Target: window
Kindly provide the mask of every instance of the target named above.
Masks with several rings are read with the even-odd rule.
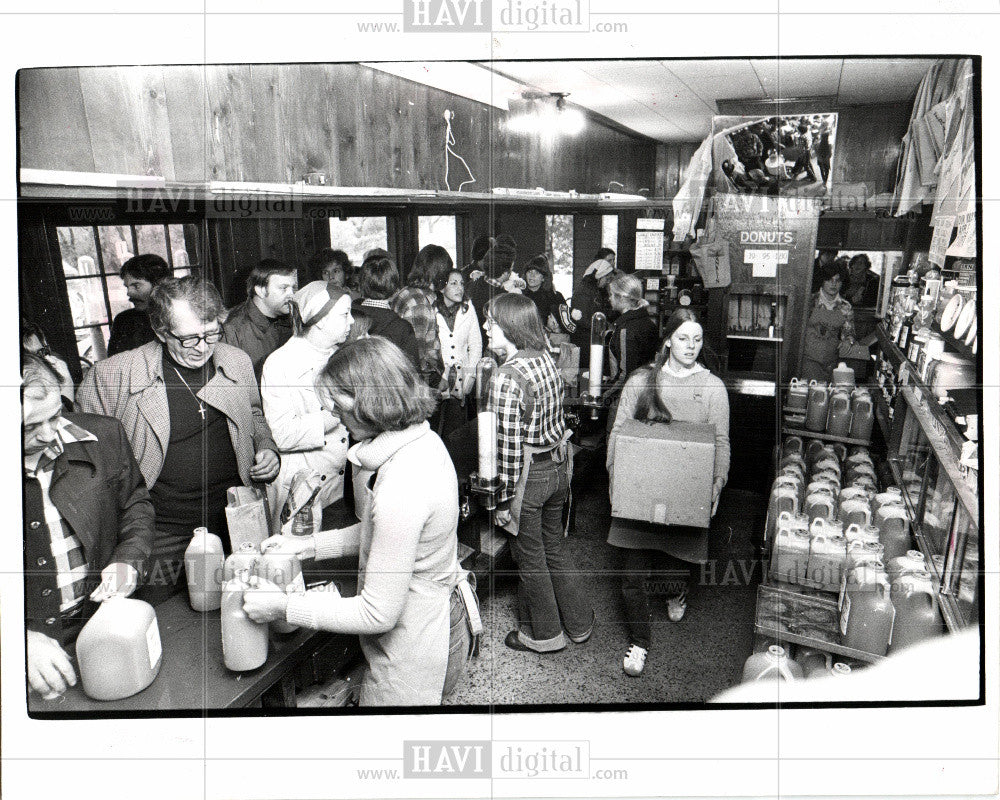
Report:
[[[83,226],[56,227],[79,358],[90,364],[106,357],[111,322],[117,314],[131,306],[119,272],[123,263],[137,253],[156,253],[164,258],[178,277],[191,274],[191,267],[199,264],[199,229],[195,223],[178,224]]]
[[[332,217],[329,221],[330,225],[331,247],[346,252],[355,266],[360,266],[367,251],[376,248],[388,249],[388,233],[386,216],[378,217],[350,217],[344,220]]]
[[[418,249],[430,244],[441,245],[449,254],[456,265],[460,266],[457,255],[457,244],[456,217],[452,215],[420,215],[418,219]]]
[[[560,293],[568,300],[572,298],[573,284],[573,260],[574,228],[572,215],[546,215],[546,250],[551,262],[553,274],[553,288]]]
[[[617,255],[618,245],[618,216],[607,214],[602,216],[602,247],[612,249]]]

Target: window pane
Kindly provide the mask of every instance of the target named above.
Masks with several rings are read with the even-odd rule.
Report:
[[[617,255],[618,243],[618,215],[602,215],[602,247],[613,249]]]
[[[106,306],[100,277],[67,280],[67,288],[73,319],[74,327],[108,323]]]
[[[117,275],[113,274],[106,276],[106,281],[111,308],[112,319],[122,311],[131,307],[132,305],[128,299],[126,290],[121,278]]]
[[[109,327],[105,326],[78,329],[76,333],[78,352],[83,366],[85,367],[98,361],[107,358],[107,344],[109,337]]]
[[[456,217],[452,215],[418,216],[418,248],[431,244],[439,245],[445,248],[456,265],[458,265],[457,248]]]
[[[165,232],[164,226],[160,225],[142,225],[136,227],[136,233],[138,244],[138,250],[140,254],[153,253],[161,256],[164,260],[168,260]]]
[[[573,282],[573,242],[574,232],[572,215],[546,215],[546,248],[553,266],[553,285],[556,291],[560,292],[568,300],[572,298]]]
[[[123,263],[133,256],[132,250],[133,246],[130,226],[102,226],[98,229],[100,238],[102,255],[104,262],[105,273],[118,273]]]
[[[88,227],[58,227],[57,233],[63,264],[64,276],[69,277],[98,274],[96,246],[94,240],[92,228]]]
[[[330,219],[331,246],[335,249],[340,249],[346,252],[354,265],[360,265],[363,259],[364,253],[371,249],[376,248],[388,249],[387,228],[387,221],[385,217],[352,217],[345,220],[335,219]]]
[[[194,223],[169,225],[170,244],[173,260],[173,265],[176,274],[180,276],[179,269],[194,264],[199,264],[198,243],[198,226]]]

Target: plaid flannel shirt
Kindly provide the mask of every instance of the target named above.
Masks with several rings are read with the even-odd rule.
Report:
[[[93,434],[65,418],[60,418],[56,423],[57,438],[35,459],[25,458],[25,474],[27,478],[37,480],[40,485],[45,534],[49,540],[51,553],[56,569],[56,583],[60,593],[60,612],[65,614],[80,605],[87,596],[86,584],[89,572],[89,566],[81,541],[64,520],[56,506],[52,503],[49,493],[54,472],[55,461],[63,454],[65,444],[98,440]]]
[[[562,401],[563,379],[550,355],[539,351],[523,350],[506,362],[503,368],[517,371],[534,397],[534,404],[527,402],[521,384],[502,370],[495,372],[491,387],[488,408],[497,415],[497,448],[498,474],[504,483],[499,499],[501,503],[512,499],[524,465],[524,445],[543,448],[555,446],[562,439],[565,429]]]
[[[433,292],[416,287],[407,286],[399,290],[391,300],[391,309],[412,326],[418,345],[420,357],[420,373],[432,388],[436,388],[444,370],[441,356],[437,325],[436,297]]]

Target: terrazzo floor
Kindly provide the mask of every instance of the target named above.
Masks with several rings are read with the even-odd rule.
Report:
[[[635,678],[624,675],[621,663],[628,646],[618,574],[607,574],[619,569],[619,551],[605,543],[610,517],[606,474],[595,457],[574,480],[577,508],[574,528],[568,541],[577,565],[585,573],[598,618],[590,641],[545,655],[515,651],[504,646],[504,636],[515,627],[516,575],[493,575],[491,591],[481,586],[482,613],[485,630],[478,658],[473,661],[468,674],[444,704],[486,706],[700,703],[738,682],[743,663],[752,650],[757,575],[751,572],[756,551],[751,537],[765,503],[759,495],[739,490],[724,490],[710,536],[710,562],[703,570],[695,566],[685,618],[676,624],[667,619],[665,597],[654,599],[654,639],[642,676]]]

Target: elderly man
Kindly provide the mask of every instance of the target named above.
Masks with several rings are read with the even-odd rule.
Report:
[[[220,535],[226,528],[225,511],[228,487],[268,482],[277,476],[281,461],[262,411],[260,396],[249,355],[221,341],[224,310],[219,294],[212,285],[191,276],[163,281],[151,294],[150,319],[158,340],[96,364],[83,381],[77,399],[82,409],[121,419],[148,487],[156,514],[156,533],[153,550],[154,562],[143,597],[160,599],[181,581],[183,555],[195,527],[203,526]]]
[[[288,341],[292,333],[290,314],[292,297],[297,285],[297,272],[295,268],[274,259],[263,259],[251,272],[247,280],[247,300],[231,310],[225,322],[223,340],[228,344],[240,348],[250,356],[256,378],[259,385],[264,362],[271,353]]]
[[[43,358],[27,353],[22,370],[25,576],[28,678],[32,689],[45,697],[61,693],[76,682],[75,671],[63,647],[72,642],[99,602],[114,594],[131,595],[151,550],[153,535],[153,510],[142,476],[120,422],[104,416],[62,413],[59,376]]]

